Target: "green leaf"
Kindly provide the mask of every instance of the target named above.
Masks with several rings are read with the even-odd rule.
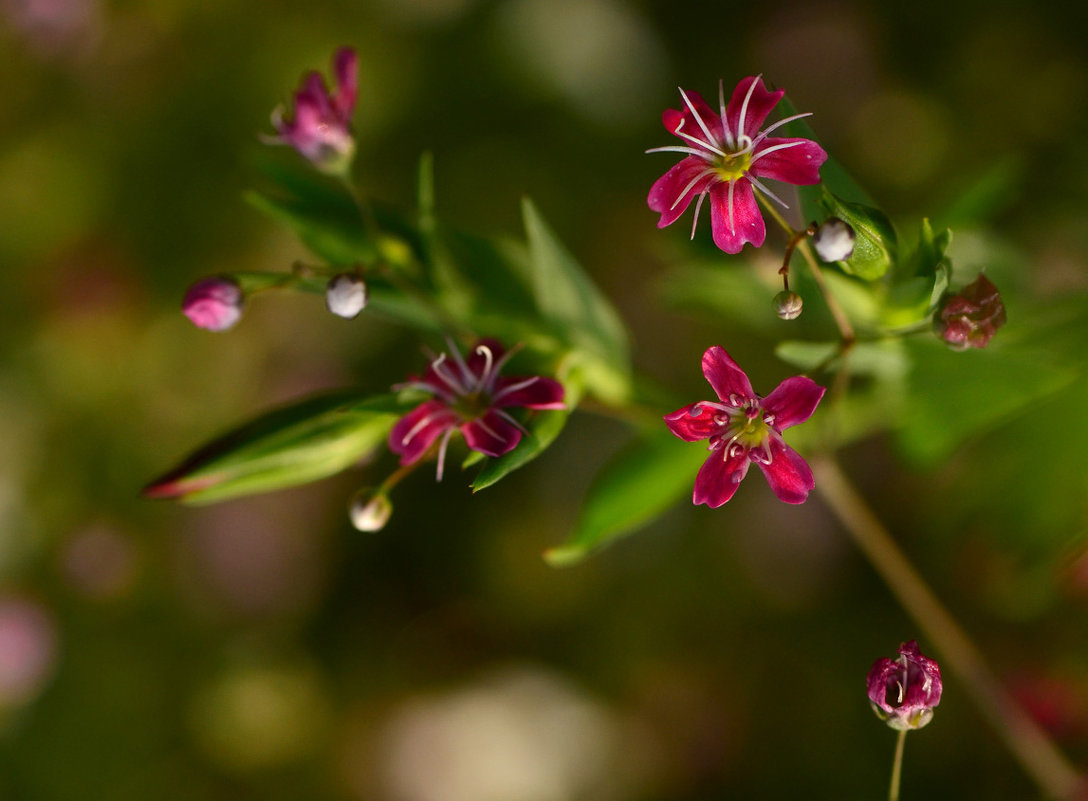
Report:
[[[150,484],[143,492],[147,497],[174,498],[193,503],[209,503],[310,482],[340,472],[383,443],[395,420],[406,410],[403,403],[393,396],[363,399],[354,391],[341,391],[307,399],[267,413],[199,449],[178,466]]]
[[[951,273],[951,261],[945,256],[952,238],[951,230],[945,229],[935,234],[928,219],[922,219],[917,245],[907,258],[901,259],[894,272],[893,282],[888,289],[882,314],[882,322],[885,327],[892,328],[908,327],[926,319],[933,311],[949,284]]]
[[[493,485],[510,473],[533,460],[551,445],[565,426],[571,412],[577,405],[581,397],[581,381],[569,379],[564,381],[566,410],[543,410],[532,413],[532,417],[524,425],[528,432],[514,449],[500,457],[488,459],[471,485],[474,493]]]
[[[825,187],[820,201],[828,216],[838,217],[852,226],[856,236],[854,251],[848,260],[837,262],[845,272],[867,281],[874,281],[885,275],[895,262],[897,247],[897,237],[891,222],[880,210],[870,206],[843,201]]]
[[[630,361],[627,333],[617,312],[551,230],[530,200],[523,200],[523,215],[528,238],[533,294],[538,308],[543,317],[554,329],[559,338],[583,352],[587,389],[610,400],[620,400],[630,389]]]
[[[578,563],[591,553],[630,533],[658,516],[684,496],[690,496],[697,471],[707,457],[706,448],[698,444],[681,441],[663,426],[646,432],[613,458],[595,478],[589,489],[573,533],[564,544],[546,551],[544,557],[551,566],[562,567]]]
[[[290,227],[309,249],[317,255],[333,264],[372,263],[377,255],[377,249],[366,233],[357,209],[346,194],[340,199],[287,196],[275,196],[252,190],[245,193],[244,198],[252,206]]]

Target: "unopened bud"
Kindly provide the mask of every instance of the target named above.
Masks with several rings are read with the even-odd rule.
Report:
[[[818,226],[813,236],[813,244],[818,255],[823,262],[834,262],[849,259],[853,253],[855,242],[855,232],[849,224],[837,217],[830,217]]]
[[[353,498],[350,505],[350,516],[353,524],[356,529],[363,532],[378,532],[386,525],[393,511],[392,503],[384,491],[367,488],[363,488]]]
[[[901,645],[896,659],[881,658],[874,663],[867,677],[867,693],[873,709],[878,717],[895,730],[919,729],[929,723],[933,716],[933,710],[940,702],[943,687],[940,670],[936,661],[920,653],[917,642],[912,640]]]
[[[355,317],[365,308],[368,297],[366,283],[355,273],[342,273],[333,277],[327,285],[326,298],[326,305],[330,312],[345,319],[351,319]]]
[[[793,320],[801,315],[803,308],[803,300],[796,292],[785,290],[775,295],[772,302],[775,311],[778,317],[784,320]]]
[[[998,289],[981,273],[975,281],[963,288],[960,292],[945,299],[940,309],[934,317],[934,329],[938,336],[952,348],[956,350],[986,347],[998,329],[1006,323],[1006,313]]]
[[[241,318],[244,301],[244,293],[235,281],[226,277],[210,277],[194,283],[187,291],[182,304],[182,311],[196,327],[212,331],[223,331],[233,326]]]

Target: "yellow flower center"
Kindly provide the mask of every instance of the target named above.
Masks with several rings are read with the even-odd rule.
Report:
[[[725,182],[735,181],[744,176],[750,167],[752,154],[750,150],[728,154],[721,158],[714,168],[716,174]]]
[[[746,414],[736,415],[730,422],[729,431],[729,437],[739,444],[748,449],[759,447],[764,443],[769,433],[769,428],[761,413],[751,418]]]

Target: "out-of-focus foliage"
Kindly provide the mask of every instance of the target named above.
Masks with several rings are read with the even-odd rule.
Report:
[[[425,320],[376,281],[371,308],[350,324],[325,312],[320,298],[268,293],[229,334],[195,331],[176,309],[186,285],[218,272],[286,271],[313,256],[243,200],[251,186],[284,214],[300,194],[269,194],[268,168],[292,171],[291,153],[261,147],[269,111],[340,44],[354,44],[362,56],[356,173],[381,215],[416,215],[419,153],[434,152],[436,228],[431,242],[399,237],[408,248],[433,247],[489,273],[489,298],[465,297],[465,309],[485,328],[489,302],[533,303],[532,284],[503,279],[506,264],[525,264],[521,197],[530,196],[549,227],[629,324],[634,365],[681,402],[699,397],[698,357],[709,344],[725,344],[764,389],[816,358],[834,330],[812,287],[797,277],[806,312],[792,324],[770,313],[779,263],[762,253],[748,265],[713,252],[708,237],[656,230],[644,196],[658,169],[639,154],[661,140],[659,114],[682,84],[712,94],[715,82],[760,72],[808,111],[820,140],[891,216],[908,251],[921,217],[956,234],[905,309],[929,303],[946,254],[959,287],[984,268],[1007,300],[1009,322],[985,352],[952,353],[923,333],[903,350],[870,343],[851,354],[860,408],[827,407],[820,422],[853,442],[843,456],[878,510],[1024,702],[1081,765],[1088,759],[1088,653],[1080,630],[1088,599],[1085,380],[1088,226],[1082,97],[1088,78],[1084,45],[1063,9],[843,3],[677,8],[675,3],[614,0],[380,0],[294,4],[0,0],[0,551],[0,798],[272,798],[396,799],[579,798],[860,797],[884,791],[892,745],[867,708],[862,679],[871,661],[916,633],[816,501],[786,509],[759,482],[747,482],[725,510],[677,507],[646,531],[567,571],[553,570],[540,557],[579,525],[578,503],[599,534],[639,522],[640,509],[606,504],[610,459],[630,438],[622,426],[574,414],[547,452],[487,491],[473,495],[455,470],[438,486],[424,469],[399,487],[393,521],[376,535],[351,530],[344,499],[396,469],[388,454],[314,486],[194,510],[138,499],[145,480],[213,433],[314,392],[350,385],[377,396],[422,363],[404,326]],[[935,798],[1023,798],[1033,792],[950,678],[936,720],[908,749],[907,782]],[[833,289],[854,316],[894,325],[843,276]]]

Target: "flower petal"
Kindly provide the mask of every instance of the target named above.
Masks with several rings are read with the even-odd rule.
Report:
[[[783,89],[773,92],[768,91],[759,77],[752,76],[741,80],[735,89],[726,109],[726,116],[731,132],[736,136],[741,132],[754,140],[770,112],[785,93]],[[744,102],[753,81],[756,84],[745,108]],[[744,110],[744,130],[740,131],[740,117],[742,109]]]
[[[746,452],[739,450],[733,458],[724,459],[725,449],[721,449],[712,453],[700,469],[696,479],[693,495],[693,503],[697,505],[705,503],[709,508],[716,508],[727,502],[734,495],[750,464]]]
[[[763,401],[764,410],[774,416],[773,426],[780,431],[808,420],[816,409],[826,390],[807,377],[795,376],[782,381]]]
[[[417,407],[399,420],[393,427],[390,433],[388,443],[391,451],[401,456],[400,463],[404,465],[414,462],[420,458],[437,438],[460,421],[460,416],[439,400],[430,400]]]
[[[498,457],[512,450],[520,442],[521,432],[494,410],[488,410],[483,416],[462,425],[461,430],[469,447],[488,456]]]
[[[822,147],[814,141],[802,138],[782,138],[768,137],[761,142],[753,156],[753,163],[750,169],[752,174],[758,177],[764,177],[795,185],[813,185],[820,182],[819,168],[829,157]],[[762,156],[759,155],[779,145],[791,145]]]
[[[803,458],[793,449],[776,439],[772,439],[770,443],[771,459],[770,464],[758,463],[776,496],[785,503],[796,504],[803,503],[815,485],[811,470]]]
[[[705,160],[689,155],[675,165],[652,185],[647,199],[648,205],[652,210],[661,214],[658,224],[659,229],[668,226],[682,215],[693,199],[718,179]],[[703,171],[707,173],[702,179],[698,177]]]
[[[491,404],[499,408],[518,406],[534,409],[566,409],[564,402],[565,389],[561,383],[551,378],[537,376],[533,377],[510,377],[497,379]]]
[[[692,442],[705,439],[717,432],[720,426],[714,419],[715,415],[713,410],[703,407],[698,402],[681,408],[663,417],[671,432],[685,441]]]
[[[744,372],[721,346],[712,346],[706,350],[702,358],[702,370],[705,377],[721,400],[728,401],[732,394],[746,398],[754,398],[755,394],[748,378]]]
[[[739,253],[748,241],[758,248],[763,244],[766,234],[766,228],[757,204],[751,184],[743,179],[733,181],[732,212],[732,220],[730,216],[729,183],[721,182],[710,189],[712,230],[715,244],[726,253],[734,254]]]
[[[358,57],[356,51],[349,47],[342,47],[335,53],[333,61],[333,73],[338,89],[332,100],[341,121],[346,125],[350,122],[351,115],[357,101],[358,89]]]
[[[662,121],[667,130],[671,133],[676,134],[679,127],[685,133],[705,142],[707,138],[703,126],[710,131],[712,138],[709,144],[719,147],[724,140],[722,125],[719,111],[712,109],[698,92],[686,90],[684,92],[702,121],[702,126],[685,102],[680,110],[668,109],[662,114]]]

